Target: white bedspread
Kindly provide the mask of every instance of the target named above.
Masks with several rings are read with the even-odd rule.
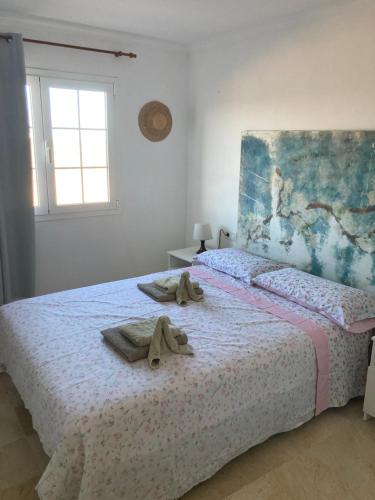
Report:
[[[181,271],[171,271],[141,278],[136,278],[43,296],[0,307],[0,362],[4,363],[32,416],[34,425],[51,460],[37,488],[42,500],[164,500],[176,498],[201,481],[209,477],[231,459],[273,434],[294,428],[314,416],[316,369],[314,348],[310,338],[295,326],[251,306],[206,283],[202,283],[206,300],[181,307],[173,303],[156,303],[137,289],[136,284]],[[166,355],[159,370],[150,371],[146,359],[130,365],[102,341],[100,330],[126,322],[165,313],[188,335],[195,352],[195,357]],[[366,374],[369,334],[348,334],[325,318],[268,292],[255,289],[258,294],[316,321],[328,334],[330,350],[330,406],[338,406],[363,393]],[[210,271],[231,282],[233,278]]]

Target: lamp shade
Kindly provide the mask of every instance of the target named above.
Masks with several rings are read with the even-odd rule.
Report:
[[[205,223],[205,224],[200,223],[196,223],[195,225],[194,223],[193,235],[193,239],[202,241],[209,240],[213,238],[211,229],[210,224]]]

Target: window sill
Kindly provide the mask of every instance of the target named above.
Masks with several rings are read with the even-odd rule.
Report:
[[[83,218],[90,217],[96,217],[112,215],[119,215],[122,211],[118,208],[112,208],[114,209],[94,210],[88,211],[70,212],[54,214],[45,214],[43,215],[39,214],[35,214],[35,222],[44,222],[60,220],[73,219]]]

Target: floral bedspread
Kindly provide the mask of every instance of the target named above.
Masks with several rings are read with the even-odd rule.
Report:
[[[161,273],[23,300],[0,308],[0,363],[4,364],[32,415],[33,423],[51,460],[38,485],[41,500],[165,500],[177,498],[201,481],[207,479],[231,459],[274,434],[294,428],[311,418],[314,412],[316,373],[315,353],[311,339],[296,326],[229,295],[219,288],[202,282],[206,300],[181,307],[173,303],[156,303],[137,289],[136,284],[181,271]],[[166,313],[188,335],[195,352],[194,356],[165,355],[159,370],[150,370],[145,360],[130,364],[103,342],[100,330],[123,323]],[[326,318],[264,290],[253,287],[255,293],[315,321],[328,335],[330,361],[330,406],[344,405],[350,398],[363,394],[366,374],[369,334],[349,334]],[[249,287],[221,273],[205,268],[209,272],[239,286]]]

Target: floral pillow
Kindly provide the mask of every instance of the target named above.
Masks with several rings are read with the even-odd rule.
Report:
[[[364,332],[375,327],[375,296],[370,295],[363,291],[315,276],[293,268],[289,268],[260,275],[253,280],[256,285],[273,292],[327,317],[349,332],[356,333]]]
[[[243,281],[248,284],[251,284],[253,279],[260,274],[281,269],[288,266],[257,256],[255,256],[245,251],[234,248],[209,250],[195,256],[193,260],[193,264],[203,264],[214,269],[230,275]]]

